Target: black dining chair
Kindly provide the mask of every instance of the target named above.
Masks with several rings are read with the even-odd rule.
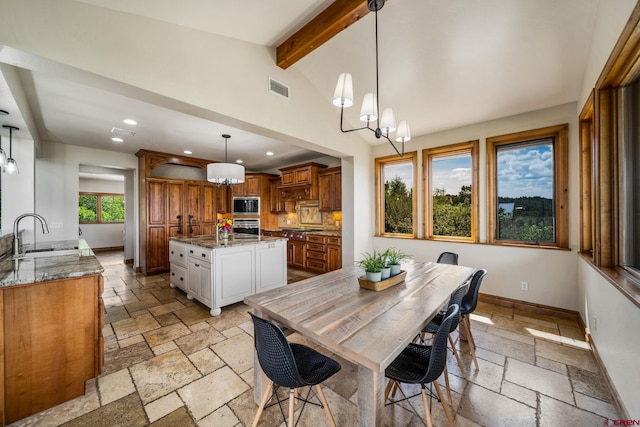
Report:
[[[471,331],[470,314],[477,308],[479,289],[483,279],[487,273],[487,269],[478,269],[473,276],[468,291],[464,296],[460,305],[461,321],[466,333],[465,335],[469,343],[471,353],[476,369],[479,369],[475,351],[476,347],[475,342]]]
[[[439,256],[437,260],[437,263],[456,265],[458,265],[458,254],[451,252],[442,252]]]
[[[445,318],[445,313],[438,313],[422,330],[419,336],[419,340],[422,344],[426,344],[426,334],[431,334],[432,336],[436,334]],[[448,339],[452,352],[457,361],[459,367],[464,378],[466,378],[466,373],[459,354],[455,346],[453,339],[450,334],[458,327],[460,316],[458,316],[451,324]],[[467,291],[467,287],[463,285],[454,292],[451,296],[447,307],[454,305],[460,306],[463,298]],[[451,402],[451,394],[447,367],[445,364],[444,375],[446,388],[449,399]]]
[[[265,374],[269,379],[269,383],[265,390],[252,425],[256,426],[267,402],[275,396],[284,418],[284,412],[281,405],[282,401],[278,397],[277,390],[280,386],[289,388],[289,402],[288,425],[285,417],[285,425],[294,427],[294,404],[296,399],[304,402],[300,413],[301,417],[306,403],[320,406],[324,409],[331,426],[335,427],[335,422],[320,384],[340,370],[341,366],[338,362],[304,345],[288,342],[282,330],[272,322],[262,319],[250,313],[254,324],[254,342],[260,366]],[[309,386],[306,398],[297,397],[296,389]],[[320,403],[309,402],[309,398],[313,390]]]
[[[432,344],[428,346],[410,343],[385,370],[385,376],[390,379],[385,391],[385,404],[389,397],[389,393],[395,385],[401,390],[398,384],[402,383],[415,384],[420,384],[426,420],[429,427],[433,426],[428,398],[431,394],[427,389],[427,384],[432,383],[437,393],[437,398],[441,402],[450,426],[454,427],[453,416],[437,380],[444,371],[447,355],[447,340],[452,322],[457,322],[459,317],[459,306],[454,304],[448,308],[442,323],[437,331]],[[391,401],[394,403],[409,399],[414,395],[397,401]]]

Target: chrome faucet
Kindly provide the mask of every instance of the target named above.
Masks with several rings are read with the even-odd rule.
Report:
[[[28,217],[32,217],[36,218],[41,222],[43,234],[49,234],[48,226],[45,219],[41,215],[34,213],[26,213],[17,217],[14,223],[13,234],[14,232],[14,256],[20,255],[22,248],[22,242],[18,231],[18,227],[19,223],[23,218]]]

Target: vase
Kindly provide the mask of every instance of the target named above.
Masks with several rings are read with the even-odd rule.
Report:
[[[376,282],[381,281],[381,275],[382,275],[381,271],[377,271],[379,272],[366,272],[366,279],[372,282]]]
[[[229,232],[225,231],[221,232],[221,237],[223,245],[228,245],[229,241]]]
[[[391,268],[389,267],[385,267],[381,269],[381,280],[384,280],[389,278],[391,273]]]
[[[391,270],[390,275],[393,276],[394,276],[400,273],[401,269],[401,268],[400,264],[391,264],[393,265],[389,265],[389,266]]]

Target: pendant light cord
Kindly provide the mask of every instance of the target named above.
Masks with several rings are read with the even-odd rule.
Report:
[[[375,51],[376,73],[376,98],[377,120],[377,129],[381,128],[380,127],[380,118],[381,114],[379,106],[379,86],[378,67],[379,67],[378,54],[378,8],[376,8],[375,13]]]

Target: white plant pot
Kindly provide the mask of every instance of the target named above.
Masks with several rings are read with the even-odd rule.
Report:
[[[399,264],[394,264],[389,266],[390,268],[390,275],[393,276],[394,276],[400,273],[401,271],[401,265]]]
[[[376,272],[366,272],[366,279],[372,282],[376,282],[381,281],[382,272],[380,271]]]
[[[391,269],[390,267],[386,267],[381,269],[381,280],[384,280],[389,278],[391,273]]]

